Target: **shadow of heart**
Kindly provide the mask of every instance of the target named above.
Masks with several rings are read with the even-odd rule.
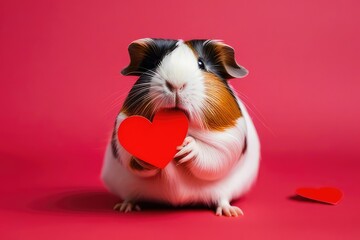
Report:
[[[311,199],[307,198],[297,195],[291,195],[293,196],[289,196],[288,199],[294,201],[300,202],[313,203],[321,204],[326,205],[332,205],[332,204],[324,202]]]

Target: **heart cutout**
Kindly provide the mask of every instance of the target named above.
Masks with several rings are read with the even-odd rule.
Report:
[[[184,112],[173,109],[166,109],[158,112],[155,114],[152,124],[147,118],[140,116],[131,116],[122,121],[118,129],[118,140],[125,150],[126,150],[132,155],[141,160],[159,168],[164,168],[173,158],[176,153],[176,147],[182,144],[186,136],[188,128],[188,120]]]
[[[343,195],[341,191],[341,190],[338,189],[333,187],[311,188],[307,188],[303,187],[305,188],[299,188],[296,190],[296,194],[302,197],[320,202],[326,203],[334,205],[338,203],[341,199]]]

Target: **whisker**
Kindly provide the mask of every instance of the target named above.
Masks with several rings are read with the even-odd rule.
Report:
[[[252,112],[254,117],[258,119],[258,120],[272,135],[276,135],[276,134],[272,129],[266,122],[267,122],[265,117],[260,112],[254,104],[252,104],[250,98],[243,93],[240,92],[240,91],[233,89],[232,89],[238,96],[242,101],[242,102],[246,107],[248,110]]]

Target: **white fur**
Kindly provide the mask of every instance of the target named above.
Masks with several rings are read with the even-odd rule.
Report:
[[[200,179],[193,175],[188,173],[186,167],[182,165],[176,166],[176,162],[172,162],[157,174],[154,176],[140,176],[135,172],[129,168],[130,155],[120,146],[120,159],[115,159],[112,153],[110,143],[106,151],[101,177],[109,190],[123,199],[135,201],[143,199],[160,201],[178,205],[192,203],[216,204],[221,200],[230,201],[239,197],[248,191],[257,176],[260,157],[260,146],[257,134],[251,119],[246,110],[244,105],[239,101],[240,106],[244,117],[239,119],[237,126],[225,133],[198,132],[189,128],[189,134],[202,141],[204,146],[213,147],[213,151],[218,150],[218,157],[226,153],[226,148],[231,149],[228,154],[236,156],[240,155],[242,148],[234,149],[235,144],[232,146],[228,144],[232,138],[236,138],[240,139],[247,138],[247,150],[231,168],[223,168],[224,172],[220,172],[221,178],[212,181]],[[118,118],[118,124],[127,117],[121,113]],[[211,162],[211,159],[202,159],[205,161]],[[234,142],[240,142],[238,139]]]
[[[190,123],[194,126],[203,126],[202,117],[195,113],[201,113],[205,96],[205,92],[204,81],[202,71],[198,68],[197,59],[191,49],[187,45],[180,41],[177,48],[167,56],[165,56],[158,69],[151,81],[150,92],[151,99],[155,99],[154,104],[157,109],[162,108],[178,107],[187,110],[193,121]],[[165,80],[167,81],[177,88],[176,92],[172,92],[167,89]],[[176,106],[176,98],[178,98],[178,105]],[[185,87],[181,88],[185,83]]]
[[[175,205],[194,203],[216,204],[220,207],[227,206],[230,201],[241,196],[248,191],[250,187],[256,179],[258,171],[260,158],[260,143],[253,123],[243,103],[237,98],[243,117],[239,118],[235,126],[223,132],[214,132],[202,129],[201,112],[203,106],[204,92],[203,77],[197,65],[197,60],[189,47],[180,42],[178,47],[170,54],[165,57],[152,80],[150,91],[151,99],[156,99],[155,104],[157,108],[166,107],[175,107],[175,97],[179,98],[179,104],[181,108],[189,110],[190,118],[190,126],[187,134],[195,139],[195,143],[192,148],[195,157],[184,164],[177,165],[175,160],[171,162],[163,169],[136,171],[129,167],[131,156],[118,143],[119,153],[119,160],[113,156],[110,143],[108,146],[105,155],[101,176],[107,188],[112,192],[126,201],[151,200],[165,202]],[[170,81],[177,88],[176,93],[169,91],[165,86],[164,80]],[[116,129],[127,116],[121,113],[117,119]],[[245,137],[247,142],[247,151],[242,155]],[[186,87],[179,91],[185,83]]]

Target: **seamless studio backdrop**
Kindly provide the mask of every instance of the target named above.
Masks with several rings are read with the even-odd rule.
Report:
[[[290,1],[286,0],[182,1],[87,1],[3,0],[0,4],[0,101],[1,105],[0,144],[0,239],[118,239],[124,237],[134,239],[154,238],[161,239],[217,238],[238,239],[359,239],[359,165],[360,118],[359,107],[360,74],[358,67],[360,61],[359,0],[320,0]],[[127,47],[131,41],[146,37],[185,39],[203,38],[220,39],[235,48],[237,61],[251,72],[245,79],[232,79],[231,83],[248,106],[259,133],[262,145],[262,158],[259,179],[252,191],[243,199],[235,202],[245,213],[244,217],[233,219],[215,216],[212,210],[197,208],[174,209],[158,206],[145,208],[141,213],[121,214],[113,212],[112,207],[119,200],[106,192],[99,179],[104,150],[116,115],[136,78],[121,76],[119,71],[129,63]],[[301,201],[294,197],[295,188],[304,186],[316,187],[327,186],[339,187],[344,193],[344,199],[336,206]]]

